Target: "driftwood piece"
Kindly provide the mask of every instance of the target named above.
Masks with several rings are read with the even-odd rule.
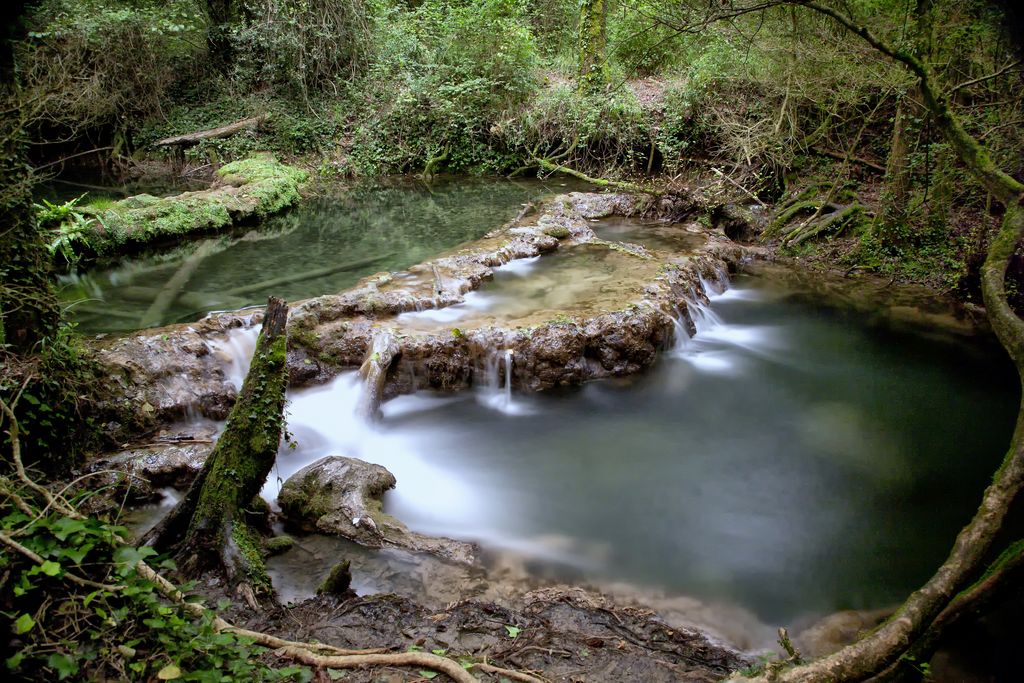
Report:
[[[394,255],[394,251],[381,255],[342,264],[330,266],[295,274],[291,274],[251,284],[245,285],[228,290],[222,293],[223,296],[240,296],[257,292],[263,290],[327,276],[340,272],[361,268],[387,259]]]
[[[267,118],[265,114],[248,118],[215,128],[166,138],[152,144],[156,147],[178,146],[183,148],[192,146],[204,140],[229,137],[241,131],[254,128]]]
[[[184,261],[175,273],[166,283],[147,310],[141,317],[139,324],[142,328],[158,325],[164,318],[168,310],[181,295],[185,287],[203,261],[215,251],[215,242],[205,242],[195,252]]]
[[[379,418],[385,380],[387,372],[395,358],[400,352],[400,347],[392,335],[388,332],[380,332],[374,335],[370,351],[366,359],[360,368],[360,374],[364,382],[362,391],[356,413],[365,420],[372,421]]]

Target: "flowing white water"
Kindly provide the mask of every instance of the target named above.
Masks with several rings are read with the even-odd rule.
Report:
[[[512,373],[514,361],[514,351],[510,349],[491,349],[485,353],[482,370],[475,375],[482,380],[474,387],[477,397],[481,404],[507,415],[529,415],[532,411],[524,401],[513,399],[512,384]]]
[[[455,323],[470,316],[495,310],[504,303],[504,298],[496,295],[492,292],[475,290],[466,293],[461,303],[441,308],[434,308],[407,312],[399,315],[397,319],[401,325],[414,328],[425,325]],[[496,281],[524,278],[534,270],[541,256],[532,257],[512,260],[505,264],[494,268]]]
[[[247,327],[232,328],[228,333],[226,339],[210,342],[211,351],[224,363],[225,378],[240,391],[243,383],[248,372],[255,349],[261,326],[257,325],[251,325]]]

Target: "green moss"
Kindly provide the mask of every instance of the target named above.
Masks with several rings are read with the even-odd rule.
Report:
[[[570,232],[565,226],[548,226],[543,230],[544,234],[559,239],[564,239],[570,236]]]
[[[349,560],[345,560],[331,568],[329,574],[317,589],[317,595],[332,595],[338,597],[343,597],[349,594],[352,578]]]
[[[264,544],[264,548],[269,556],[273,556],[281,554],[288,551],[294,546],[295,542],[293,538],[287,535],[283,535],[267,539]]]
[[[114,203],[89,207],[98,220],[84,237],[90,246],[101,255],[126,246],[182,237],[194,233],[218,231],[251,217],[264,218],[297,202],[300,198],[300,188],[309,176],[306,172],[280,163],[267,154],[229,163],[216,172],[223,185],[207,190],[159,198],[143,194]]]
[[[232,540],[239,551],[246,575],[256,594],[270,594],[273,590],[271,581],[266,571],[259,536],[248,525],[237,523],[232,526]]]

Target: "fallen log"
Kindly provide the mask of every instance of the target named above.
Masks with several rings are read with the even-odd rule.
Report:
[[[254,128],[267,118],[266,114],[254,117],[247,118],[224,126],[166,138],[153,143],[154,147],[178,146],[183,148],[193,146],[204,140],[229,137],[241,131]]]

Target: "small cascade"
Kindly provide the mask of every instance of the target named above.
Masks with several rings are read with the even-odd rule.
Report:
[[[211,342],[211,349],[224,364],[225,379],[240,391],[250,366],[261,327],[256,324],[248,327],[234,328],[228,332],[226,339]]]
[[[674,330],[672,347],[670,353],[675,356],[679,356],[685,354],[691,337],[691,332],[687,324],[689,322],[683,310],[676,308],[669,316],[672,322]]]
[[[505,371],[505,399],[506,405],[510,405],[512,400],[511,390],[512,386],[512,366],[514,352],[510,349],[506,349],[504,353]]]
[[[709,305],[699,302],[699,300],[687,301],[687,307],[689,315],[693,323],[697,335],[707,332],[724,324],[720,317],[712,310]]]
[[[367,421],[377,421],[380,416],[380,411],[387,372],[400,350],[399,346],[392,335],[388,332],[379,332],[374,334],[370,350],[366,359],[360,368],[359,373],[363,381],[359,400],[356,410],[358,416]]]
[[[478,399],[483,405],[509,415],[522,415],[530,412],[525,406],[513,399],[512,388],[512,375],[514,360],[514,351],[510,349],[495,349],[487,351],[484,355],[482,371],[476,374],[482,380],[476,383],[476,390]]]
[[[729,288],[729,282],[728,271],[724,265],[717,265],[713,276],[707,279],[703,274],[699,275],[699,280],[705,295],[710,299],[723,295]]]

